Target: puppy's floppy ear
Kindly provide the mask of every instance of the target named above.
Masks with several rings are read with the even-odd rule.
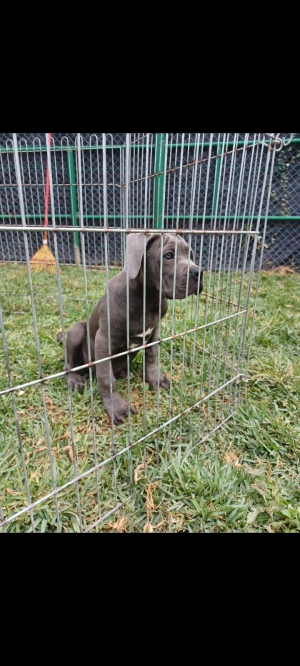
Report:
[[[139,233],[135,234],[128,234],[128,252],[127,261],[125,260],[125,269],[129,274],[129,279],[135,279],[137,276],[140,270],[144,253],[145,247],[147,248],[149,241],[157,237],[160,237],[160,234],[150,234]]]

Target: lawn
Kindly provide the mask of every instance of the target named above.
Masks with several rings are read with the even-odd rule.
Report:
[[[32,502],[37,502],[56,488],[63,488],[58,495],[36,505],[31,515],[26,513],[8,523],[6,531],[76,532],[90,528],[99,519],[99,508],[106,519],[94,530],[108,532],[227,532],[298,532],[300,527],[300,436],[299,413],[300,378],[300,276],[289,271],[262,274],[260,281],[246,401],[244,397],[244,383],[233,382],[236,366],[242,367],[244,315],[163,343],[159,348],[161,368],[172,380],[171,398],[167,392],[152,393],[143,382],[143,354],[139,354],[134,363],[130,391],[131,399],[140,412],[131,421],[113,430],[103,410],[95,379],[88,383],[83,395],[68,395],[65,378],[57,377],[40,385],[22,386],[39,378],[38,359],[27,272],[21,265],[1,265],[0,270],[0,299],[13,385],[21,387],[15,393],[15,405],[10,394],[0,395],[0,496],[2,516],[8,519]],[[32,277],[43,378],[63,371],[64,352],[55,339],[61,325],[57,278],[35,273]],[[207,323],[226,318],[229,312],[226,300],[228,282],[225,274],[217,284],[215,276],[204,277],[210,293],[202,298],[198,312],[194,298],[171,305],[168,317],[163,321],[162,338],[202,324],[205,313]],[[90,312],[103,291],[106,273],[91,270],[87,272],[88,302],[84,298],[84,277],[81,269],[61,268],[64,327],[85,317],[86,306]],[[0,393],[9,387],[3,340],[0,333]],[[118,381],[119,392],[126,397],[129,388],[127,379]],[[240,284],[229,284],[230,299],[235,301]],[[246,292],[247,280],[245,275],[241,303]],[[250,317],[245,336],[246,344],[250,333]],[[75,485],[71,480],[86,474]],[[216,292],[219,300],[209,298]],[[255,294],[255,280],[250,297]]]

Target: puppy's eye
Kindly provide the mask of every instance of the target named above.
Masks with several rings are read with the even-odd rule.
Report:
[[[170,260],[174,258],[174,254],[171,252],[169,252],[165,254],[164,257],[165,259]]]

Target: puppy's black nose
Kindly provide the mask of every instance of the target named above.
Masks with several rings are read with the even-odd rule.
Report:
[[[190,269],[190,274],[193,278],[197,280],[199,276],[199,269],[200,268],[196,267],[191,270]]]

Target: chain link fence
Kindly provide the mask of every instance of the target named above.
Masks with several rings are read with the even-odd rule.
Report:
[[[76,230],[79,223],[90,228],[104,227],[106,216],[110,228],[141,227],[153,228],[155,213],[153,209],[154,189],[154,176],[156,172],[155,134],[130,134],[130,165],[126,165],[126,133],[106,134],[107,152],[107,211],[103,197],[102,133],[81,133],[81,201],[79,195],[79,175],[77,133],[54,133],[52,147],[53,169],[54,209],[49,211],[50,226],[54,217],[56,226],[74,225],[74,232],[57,234],[59,263],[74,264],[74,246],[84,245],[87,266],[100,266],[105,264],[104,239],[103,234],[90,232],[81,240]],[[244,144],[246,134],[177,134],[168,134],[168,148],[166,162],[166,186],[163,223],[165,228],[198,229],[233,229],[254,228],[257,220],[263,232],[265,209],[259,210],[262,182],[256,184],[256,199],[251,202],[251,219],[244,214],[244,203],[252,197],[247,188],[247,172],[256,171],[261,179],[261,164],[253,165],[250,159],[242,166],[242,152],[238,151],[239,143]],[[264,251],[263,268],[271,269],[284,265],[300,270],[300,134],[295,134],[291,143],[276,156]],[[26,224],[32,226],[42,226],[44,218],[46,170],[46,133],[17,133],[22,181],[24,185],[24,200]],[[0,133],[0,224],[7,227],[19,225],[22,221],[15,172],[12,133]],[[7,231],[0,233],[0,261],[25,261],[24,233]],[[122,234],[109,234],[109,261],[111,265],[121,265],[124,257]],[[224,268],[230,269],[232,248],[229,244],[224,253],[223,240],[219,237],[214,246],[216,268],[221,254]],[[196,255],[201,253],[204,269],[209,261],[209,244],[205,237],[194,237],[193,242]],[[42,244],[41,231],[27,235],[32,257]],[[194,187],[193,170],[185,167],[197,159],[201,161],[201,176]],[[126,212],[124,173],[131,176],[130,198]],[[242,196],[238,196],[241,167],[244,173]],[[148,200],[144,201],[144,181],[149,178]],[[218,155],[222,155],[221,175],[218,182]],[[176,195],[181,177],[185,184],[181,189],[180,198]],[[233,145],[236,149],[234,168],[230,156]],[[249,134],[249,142],[257,135]],[[251,238],[249,244],[249,258],[251,254]],[[50,237],[51,250],[55,251]],[[210,152],[212,161],[206,159]],[[195,198],[192,204],[192,191]]]

